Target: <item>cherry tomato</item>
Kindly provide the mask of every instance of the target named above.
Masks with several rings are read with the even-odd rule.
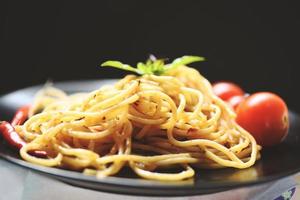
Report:
[[[215,94],[223,100],[226,101],[230,98],[234,96],[243,95],[244,95],[245,92],[237,85],[233,83],[229,82],[220,82],[213,84],[213,90]]]
[[[238,106],[237,111],[237,118],[236,120],[239,125],[251,133],[259,144],[266,147],[275,145],[280,143],[287,136],[289,126],[288,111],[287,105],[285,103],[280,97],[272,93],[266,92],[259,92],[248,97]]]
[[[235,111],[239,105],[245,100],[246,96],[244,95],[236,95],[238,96],[234,96],[228,99],[227,102]]]

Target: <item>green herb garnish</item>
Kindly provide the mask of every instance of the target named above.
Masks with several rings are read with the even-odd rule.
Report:
[[[136,67],[133,67],[127,64],[124,64],[118,61],[107,61],[101,64],[102,67],[112,67],[124,70],[129,71],[142,75],[162,75],[166,73],[167,71],[172,70],[178,67],[183,65],[187,65],[194,62],[205,61],[204,57],[194,56],[184,56],[176,59],[172,62],[168,64],[165,64],[165,59],[157,59],[153,56],[151,56],[146,62],[146,63],[139,62]]]

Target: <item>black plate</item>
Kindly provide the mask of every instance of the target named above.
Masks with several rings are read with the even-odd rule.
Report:
[[[287,138],[281,145],[271,148],[262,150],[262,159],[251,168],[242,170],[232,169],[210,170],[197,170],[197,175],[194,180],[179,182],[165,182],[151,181],[140,179],[134,176],[132,172],[124,170],[118,177],[109,177],[102,179],[98,179],[94,177],[86,176],[78,172],[74,172],[55,168],[50,168],[38,166],[21,160],[17,153],[12,151],[3,143],[0,147],[0,156],[16,164],[56,178],[73,185],[96,190],[118,193],[135,195],[164,196],[182,196],[206,194],[214,193],[228,190],[244,186],[254,185],[276,180],[296,173],[300,171],[300,161],[299,157],[300,147],[300,119],[297,114],[290,112],[290,116],[291,126],[289,134]],[[36,86],[17,91],[6,95],[0,98],[0,107],[1,119],[10,119],[17,108],[24,104],[31,102],[34,94],[41,86]],[[114,80],[106,80],[102,81],[82,81],[59,83],[54,85],[70,93],[75,92],[90,91],[98,88],[102,85],[111,83]]]

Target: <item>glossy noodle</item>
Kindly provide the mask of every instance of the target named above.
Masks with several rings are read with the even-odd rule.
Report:
[[[17,132],[29,143],[20,150],[21,157],[25,160],[42,166],[59,167],[81,171],[86,174],[103,177],[115,175],[125,167],[129,167],[139,176],[146,179],[169,181],[185,180],[194,176],[196,168],[222,168],[229,167],[243,169],[252,166],[260,157],[260,148],[252,136],[235,122],[235,114],[227,104],[213,94],[210,83],[194,69],[184,66],[169,71],[165,76],[147,75],[140,76],[128,75],[112,86],[104,86],[97,90],[87,93],[68,95],[56,88],[46,87],[37,94],[29,119],[21,126],[16,127]],[[49,158],[38,158],[29,154],[29,150],[43,150],[47,152]]]

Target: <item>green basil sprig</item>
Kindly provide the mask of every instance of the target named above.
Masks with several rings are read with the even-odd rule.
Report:
[[[187,65],[195,62],[204,61],[204,57],[194,56],[184,56],[176,59],[172,62],[168,64],[165,64],[165,59],[153,59],[152,55],[152,59],[148,59],[145,63],[139,62],[136,67],[133,67],[127,64],[123,64],[122,62],[110,60],[105,62],[100,65],[103,67],[112,67],[136,73],[140,75],[162,75],[166,73],[167,71],[172,70],[178,67],[183,65]]]

